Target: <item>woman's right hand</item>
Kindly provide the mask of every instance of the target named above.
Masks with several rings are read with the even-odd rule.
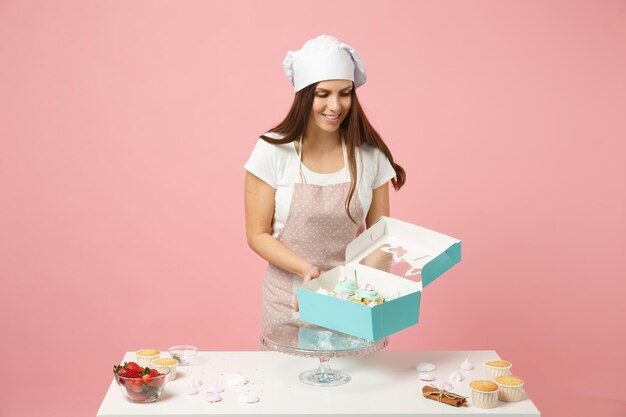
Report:
[[[303,284],[304,284],[320,276],[320,271],[318,267],[310,264],[308,264],[303,267],[301,274],[303,280]],[[298,295],[294,295],[294,309],[297,313],[299,310],[297,296]]]

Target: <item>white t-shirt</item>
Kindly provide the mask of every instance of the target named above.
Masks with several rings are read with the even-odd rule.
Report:
[[[271,186],[276,189],[275,198],[275,210],[273,220],[273,236],[277,237],[284,225],[288,215],[295,183],[300,181],[299,168],[300,160],[294,142],[275,145],[259,139],[256,144],[249,159],[244,166],[246,170]],[[358,195],[365,217],[369,210],[372,198],[372,190],[386,183],[396,175],[392,165],[382,151],[370,145],[365,144],[356,152]],[[302,164],[302,172],[307,184],[326,185],[349,182],[348,168],[346,166],[335,173],[323,174],[312,171]],[[277,134],[267,133],[267,137],[280,138]]]

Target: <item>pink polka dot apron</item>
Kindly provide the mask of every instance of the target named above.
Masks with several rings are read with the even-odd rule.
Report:
[[[345,201],[349,192],[350,182],[326,185],[307,184],[302,169],[302,138],[300,140],[298,169],[295,173],[294,188],[289,211],[285,224],[277,239],[293,251],[323,272],[345,263],[345,247],[363,230],[363,226],[356,226],[350,219],[345,211]],[[302,279],[296,275],[277,267],[269,263],[263,286],[262,318],[261,331],[268,325],[286,321],[297,317],[294,308],[295,289],[302,285]],[[360,221],[364,218],[363,210],[356,191],[350,204],[350,211],[355,220]],[[349,171],[345,144],[342,140],[344,166],[349,175]]]

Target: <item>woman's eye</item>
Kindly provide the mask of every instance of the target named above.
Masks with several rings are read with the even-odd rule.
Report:
[[[322,93],[317,93],[316,96],[321,98],[325,98],[328,97],[328,94]],[[343,92],[339,94],[343,97],[346,97],[351,95],[351,92]]]

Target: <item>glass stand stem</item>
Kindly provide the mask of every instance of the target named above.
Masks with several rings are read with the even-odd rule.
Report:
[[[331,369],[329,361],[334,356],[331,354],[320,354],[318,358],[320,362],[317,369],[305,372],[300,375],[300,380],[305,383],[318,386],[335,386],[344,384],[350,381],[350,377],[348,374]]]
[[[331,369],[330,364],[331,355],[320,355],[319,357],[320,363],[317,369],[316,374],[318,381],[325,381],[323,380],[329,381],[334,379],[335,372]]]

